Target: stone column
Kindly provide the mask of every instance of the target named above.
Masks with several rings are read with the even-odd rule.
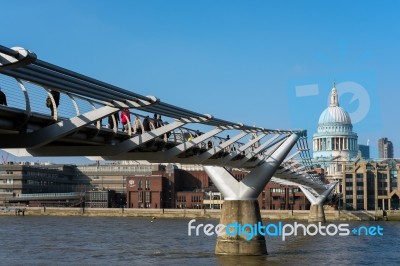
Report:
[[[325,223],[326,221],[325,215],[324,212],[323,204],[312,204],[310,208],[309,216],[308,221],[310,223],[316,223],[321,222]]]
[[[228,255],[226,254],[245,255],[266,255],[267,253],[265,237],[258,232],[254,232],[254,225],[262,224],[258,200],[225,200],[221,212],[220,224],[228,225],[233,224],[240,225],[241,229],[235,226],[230,226],[229,230],[233,235],[231,236],[227,234],[218,237],[215,249],[215,254],[221,254]],[[244,228],[242,227],[246,225],[250,225],[253,227],[247,226]]]

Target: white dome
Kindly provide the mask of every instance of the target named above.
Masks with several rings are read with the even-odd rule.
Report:
[[[332,123],[349,124],[351,124],[351,120],[349,114],[342,108],[338,106],[330,106],[321,113],[318,124]]]
[[[327,157],[332,158],[337,156],[345,160],[356,157],[357,156],[358,146],[357,141],[358,137],[356,133],[352,132],[353,128],[350,116],[344,109],[339,106],[338,93],[334,85],[332,89],[328,106],[321,114],[319,118],[317,132],[313,136],[313,158],[316,159],[320,157]]]
[[[349,115],[344,109],[339,106],[337,91],[334,84],[334,86],[331,92],[330,104],[321,114],[319,120],[319,125],[327,123],[337,123],[351,125],[351,120]]]

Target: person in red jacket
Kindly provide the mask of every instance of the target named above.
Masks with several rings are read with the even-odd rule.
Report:
[[[121,122],[123,126],[123,129],[122,130],[124,131],[128,129],[128,123],[130,123],[130,113],[128,108],[124,108],[121,113]]]

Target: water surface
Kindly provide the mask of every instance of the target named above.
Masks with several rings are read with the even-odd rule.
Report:
[[[287,241],[283,241],[278,237],[267,237],[268,256],[243,257],[239,256],[220,256],[214,255],[216,237],[201,236],[188,236],[188,219],[162,219],[110,217],[71,217],[27,216],[23,217],[3,216],[0,220],[0,265],[299,265],[374,265],[378,264],[393,265],[400,263],[400,257],[398,253],[400,249],[400,222],[350,222],[351,228],[362,225],[369,226],[379,225],[384,228],[384,236],[368,236],[304,236],[290,237]],[[217,224],[217,220],[209,220],[203,219],[196,222]]]

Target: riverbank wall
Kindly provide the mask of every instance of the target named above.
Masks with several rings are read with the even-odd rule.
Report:
[[[208,209],[146,209],[124,208],[72,208],[50,207],[19,207],[18,209],[23,210],[25,216],[85,216],[120,217],[138,217],[161,218],[175,218],[220,219],[220,210]],[[384,211],[380,210],[374,211],[347,211],[325,210],[326,221],[366,221],[379,220],[400,221],[400,211]],[[263,220],[308,220],[309,210],[261,210],[261,216]],[[16,208],[0,208],[0,215],[17,215]],[[21,215],[21,210],[18,214]]]

